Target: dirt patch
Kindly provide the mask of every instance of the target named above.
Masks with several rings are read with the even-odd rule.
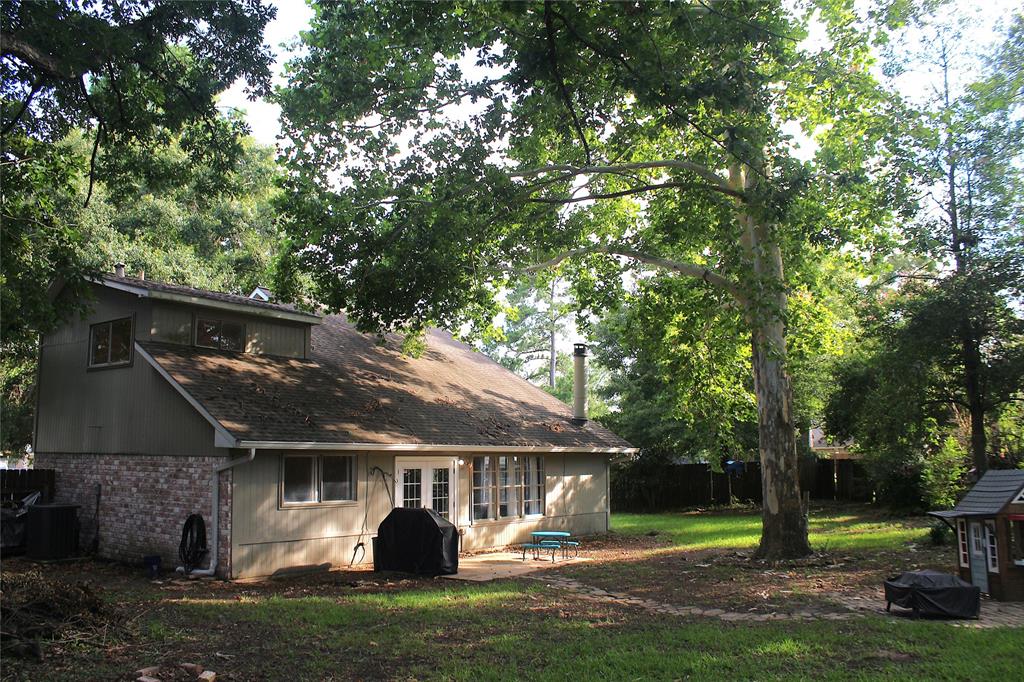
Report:
[[[913,547],[890,551],[819,553],[802,560],[772,564],[752,559],[752,553],[721,550],[685,551],[637,546],[614,549],[592,563],[565,566],[553,572],[602,589],[618,591],[672,605],[707,607],[759,613],[792,613],[810,606],[842,612],[845,607],[831,602],[830,595],[876,592],[884,579],[896,572],[926,568],[949,571],[950,555],[948,548]]]
[[[114,606],[103,601],[95,587],[87,582],[67,581],[45,574],[41,569],[33,567],[27,570],[15,572],[5,570],[0,576],[0,619],[2,626],[0,633],[0,647],[4,656],[42,658],[44,645],[59,640],[63,644],[93,638],[103,633],[117,620]]]

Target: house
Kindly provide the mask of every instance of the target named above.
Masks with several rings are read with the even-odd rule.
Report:
[[[959,574],[995,599],[1005,601],[1024,601],[1024,470],[988,470],[978,481],[953,510],[928,512],[953,527],[957,537]]]
[[[393,506],[433,508],[458,526],[464,551],[524,542],[535,529],[565,529],[583,536],[608,529],[610,456],[634,451],[628,443],[583,415],[581,390],[576,412],[441,330],[429,330],[423,352],[414,358],[399,351],[400,337],[383,339],[358,332],[343,316],[320,316],[268,301],[266,293],[249,298],[125,277],[122,269],[93,281],[94,299],[87,315],[69,322],[41,339],[35,445],[37,467],[56,470],[56,501],[78,503],[83,543],[105,557],[138,562],[146,555],[161,554],[165,566],[175,565],[184,521],[193,511],[205,517],[213,559],[205,571],[232,578],[263,576],[299,567],[347,565],[372,561],[371,536]],[[579,347],[576,367],[582,370],[585,347]]]

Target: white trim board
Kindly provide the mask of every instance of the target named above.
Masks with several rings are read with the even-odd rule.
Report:
[[[321,316],[311,313],[275,309],[207,298],[198,296],[162,291],[141,286],[107,280],[105,277],[91,280],[109,288],[127,292],[138,296],[159,300],[164,300],[215,309],[224,310],[261,317],[267,317],[311,324],[320,324],[322,320]]]
[[[564,447],[556,446],[465,445],[457,444],[403,444],[357,443],[303,442],[275,441],[257,441],[239,440],[234,447],[264,449],[305,450],[377,451],[394,452],[413,452],[474,453],[485,452],[518,453],[568,453],[591,454],[632,454],[638,452],[638,448]]]

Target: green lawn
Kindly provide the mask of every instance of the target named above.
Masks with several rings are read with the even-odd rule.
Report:
[[[750,513],[730,513],[702,514],[696,513],[628,514],[621,513],[612,515],[612,528],[616,532],[628,535],[641,535],[654,531],[670,541],[673,547],[688,550],[717,549],[748,549],[756,546],[760,538],[761,520],[759,515]],[[893,549],[913,540],[921,540],[924,532],[922,520],[887,520],[848,511],[829,511],[813,512],[810,518],[810,541],[816,549],[839,550],[873,549]]]
[[[979,630],[944,623],[875,616],[846,621],[730,623],[710,618],[657,617],[634,607],[584,601],[530,579],[481,584],[418,580],[390,584],[371,574],[285,580],[264,584],[198,584],[153,586],[133,569],[117,575],[95,569],[97,575],[107,576],[106,599],[118,605],[124,625],[103,634],[51,645],[43,663],[14,659],[3,660],[3,679],[60,680],[133,679],[130,672],[145,666],[192,661],[217,671],[219,680],[422,679],[426,680],[589,679],[846,679],[999,680],[1019,678],[1024,628]],[[656,561],[678,561],[667,553],[712,548],[752,548],[757,542],[759,519],[752,515],[615,515],[613,526],[623,536],[657,530],[672,546],[644,545]],[[855,553],[894,552],[924,535],[920,522],[884,521],[861,513],[837,512],[814,519],[815,542]],[[621,561],[615,570],[633,572],[637,582],[673,582],[673,573],[643,572],[643,551],[634,570]],[[578,566],[595,575],[612,566],[595,560]],[[90,564],[66,568],[68,575],[88,576]],[[690,570],[689,577],[695,591],[706,579]]]

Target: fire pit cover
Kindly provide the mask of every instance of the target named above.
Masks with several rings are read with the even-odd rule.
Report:
[[[915,615],[937,615],[955,618],[978,618],[980,613],[980,589],[956,576],[932,570],[923,570],[904,573],[884,581],[884,586],[887,609],[893,604],[904,608],[913,609]]]

